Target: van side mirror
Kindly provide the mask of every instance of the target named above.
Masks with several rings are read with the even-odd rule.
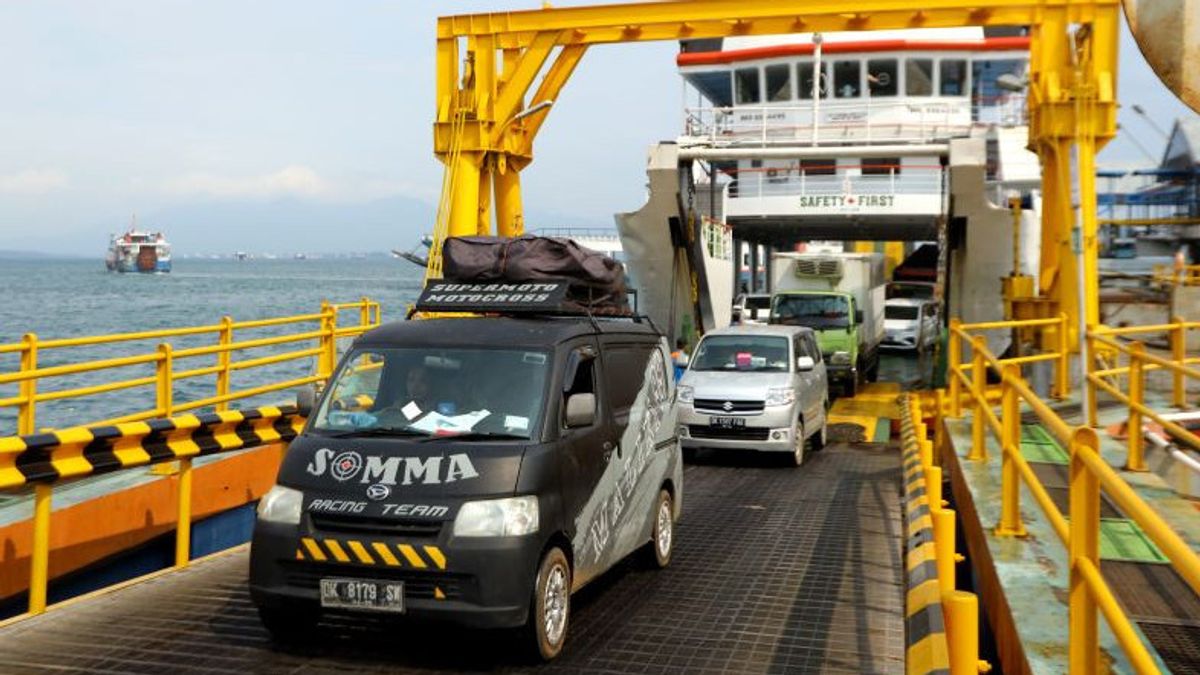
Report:
[[[863,321],[864,317],[863,310],[857,308],[854,315],[855,323],[860,325]]]
[[[309,387],[304,387],[296,391],[296,399],[295,404],[299,415],[306,418],[310,416],[315,404],[315,392],[313,388]]]
[[[812,371],[815,367],[815,362],[813,358],[809,356],[801,356],[797,358],[796,365],[798,372],[807,372]]]
[[[568,397],[566,405],[565,422],[567,428],[573,428],[589,426],[595,422],[595,414],[596,402],[594,393],[577,393]]]

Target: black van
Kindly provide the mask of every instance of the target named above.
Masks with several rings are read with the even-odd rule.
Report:
[[[386,325],[361,336],[348,351],[301,434],[291,443],[274,486],[260,502],[251,551],[250,590],[264,624],[275,637],[290,639],[307,633],[324,613],[402,614],[415,619],[442,619],[477,627],[525,627],[529,645],[545,660],[558,655],[566,636],[570,594],[640,547],[651,564],[664,567],[670,560],[680,506],[682,473],[667,342],[647,321],[585,317],[505,317],[410,320]]]

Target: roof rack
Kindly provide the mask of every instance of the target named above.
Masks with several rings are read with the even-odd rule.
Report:
[[[481,282],[450,280],[433,280],[428,283],[410,311],[410,317],[415,312],[497,314],[509,316],[542,317],[586,317],[591,319],[614,318],[629,319],[639,322],[649,319],[637,313],[637,291],[631,289],[627,292],[633,298],[633,309],[608,302],[599,302],[589,286],[560,279],[530,281],[491,281]]]

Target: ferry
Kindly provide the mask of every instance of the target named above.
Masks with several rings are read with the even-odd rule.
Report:
[[[633,275],[643,278],[644,308],[662,326],[685,329],[691,314],[708,330],[728,324],[735,293],[769,293],[773,252],[801,250],[815,242],[828,241],[848,251],[875,251],[877,242],[888,242],[892,267],[924,242],[938,247],[938,299],[951,313],[968,321],[998,320],[1004,315],[996,281],[1015,269],[1036,277],[1040,249],[1040,165],[1029,150],[1026,109],[1029,37],[1022,29],[950,28],[736,37],[683,42],[675,63],[685,87],[681,134],[673,141],[653,146],[649,160],[649,200],[640,210],[616,216]],[[1010,198],[1021,197],[1021,255],[1014,261]],[[693,223],[699,238],[653,225],[664,222]]]
[[[169,273],[171,269],[171,247],[162,232],[152,232],[139,231],[133,226],[122,235],[112,234],[106,260],[106,266],[109,271],[123,273]]]

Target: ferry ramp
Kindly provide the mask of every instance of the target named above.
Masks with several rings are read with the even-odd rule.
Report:
[[[0,629],[0,670],[5,673],[412,672],[479,670],[611,673],[796,672],[903,673],[906,662],[904,531],[901,502],[901,456],[895,446],[882,443],[834,443],[793,469],[769,456],[702,453],[685,471],[685,500],[674,561],[665,571],[649,571],[628,560],[573,597],[572,627],[562,658],[536,669],[516,651],[511,633],[464,631],[447,627],[339,619],[324,624],[316,639],[300,646],[275,646],[259,622],[247,590],[248,549],[244,546],[196,561],[188,567],[64,603]]]

